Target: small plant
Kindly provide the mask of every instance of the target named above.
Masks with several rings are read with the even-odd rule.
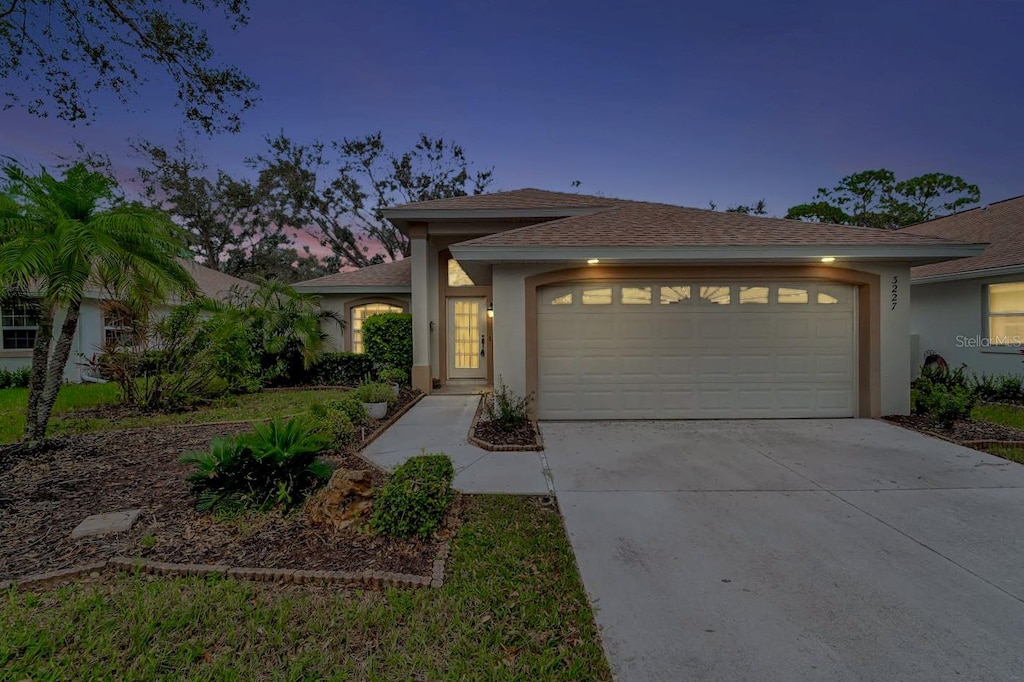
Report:
[[[20,369],[10,370],[0,369],[0,389],[13,388],[27,388],[31,377],[31,367],[25,367]]]
[[[486,419],[503,431],[513,431],[521,427],[529,422],[529,411],[533,396],[519,397],[499,379],[492,396],[484,400],[484,411]]]
[[[956,421],[969,418],[978,400],[979,391],[961,376],[950,377],[947,371],[923,371],[920,377],[913,382],[911,394],[912,410],[915,414],[924,414],[934,417],[943,428],[951,428]]]
[[[411,458],[393,471],[374,502],[370,525],[378,533],[392,537],[409,537],[413,535],[428,539],[441,525],[454,496],[451,484],[454,478],[454,469],[450,458],[444,454],[426,454]]]
[[[387,384],[375,382],[363,382],[351,393],[363,403],[371,404],[374,403],[391,403],[395,401],[394,390]]]
[[[145,549],[151,549],[157,545],[157,537],[151,534],[147,534],[140,538],[140,545]]]
[[[327,444],[325,438],[300,420],[276,420],[256,425],[253,432],[234,437],[215,438],[207,452],[191,452],[181,458],[181,462],[194,465],[194,470],[187,478],[197,495],[197,507],[202,511],[229,511],[243,508],[265,510],[277,506],[292,506],[331,475],[331,468],[316,456]]]
[[[400,385],[399,386],[407,384],[409,379],[408,373],[404,370],[398,368],[388,367],[379,372],[379,379],[384,382]]]
[[[315,424],[315,430],[325,436],[335,446],[344,445],[354,441],[356,429],[347,411],[341,408],[341,401],[330,401],[326,403],[313,405],[309,410]]]
[[[342,398],[328,401],[325,405],[330,409],[337,410],[343,412],[347,415],[354,426],[360,426],[366,423],[367,419],[367,414],[362,402],[351,393],[347,393]]]

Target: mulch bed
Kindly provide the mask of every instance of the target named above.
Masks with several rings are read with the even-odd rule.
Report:
[[[955,442],[968,445],[972,442],[983,441],[1017,441],[1024,442],[1024,430],[983,421],[971,420],[964,420],[956,422],[952,428],[944,428],[932,417],[925,415],[895,415],[885,417],[886,420],[929,435],[936,435]]]
[[[206,449],[212,437],[240,433],[250,429],[245,423],[202,426],[173,426],[100,432],[50,439],[43,448],[5,448],[0,457],[0,580],[43,571],[67,568],[119,555],[138,556],[156,561],[315,570],[373,570],[429,576],[438,545],[452,532],[448,528],[429,541],[385,539],[351,529],[343,531],[309,524],[301,509],[289,513],[249,514],[229,519],[198,512],[185,477],[191,467],[177,461],[187,451]],[[131,532],[71,541],[71,530],[88,515],[137,508],[143,513]],[[372,470],[375,487],[382,483],[386,474],[353,453],[327,453],[324,458],[343,468]],[[415,392],[406,392],[392,413],[417,397]]]
[[[516,429],[511,431],[501,429],[492,422],[480,420],[475,424],[474,437],[492,445],[507,446],[535,446],[537,439],[537,432],[532,422],[528,422]]]

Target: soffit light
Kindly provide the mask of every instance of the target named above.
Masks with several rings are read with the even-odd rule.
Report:
[[[591,258],[587,260],[588,265],[595,265],[599,263],[599,259],[595,258]]]
[[[832,256],[821,257],[821,262],[824,263],[831,263],[835,262],[836,258]]]

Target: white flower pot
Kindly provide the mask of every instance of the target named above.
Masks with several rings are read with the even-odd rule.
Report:
[[[391,385],[395,398],[399,397],[400,393],[400,386],[396,383]]]
[[[388,404],[387,402],[381,402],[379,403],[362,403],[368,417],[374,419],[378,420],[382,419],[386,416]]]

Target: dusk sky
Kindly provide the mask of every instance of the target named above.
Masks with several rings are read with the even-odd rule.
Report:
[[[459,141],[478,167],[495,167],[495,190],[529,186],[568,191],[573,180],[582,181],[579,191],[704,207],[767,200],[770,213],[779,214],[850,172],[888,166],[901,177],[932,171],[955,173],[981,186],[983,203],[1024,194],[1024,73],[1024,2],[767,2],[759,1],[598,3],[580,2],[276,2],[253,0],[249,26],[230,34],[213,14],[204,20],[221,55],[259,83],[261,102],[246,115],[243,132],[198,141],[211,164],[239,172],[242,158],[259,150],[262,135],[282,129],[299,140],[353,137],[380,130],[394,147],[410,147],[419,131]],[[50,164],[78,139],[132,169],[125,142],[130,135],[172,144],[183,121],[168,81],[155,71],[130,112],[115,102],[105,103],[94,125],[73,127],[61,121],[36,119],[16,109],[0,112],[0,152],[28,162]]]

